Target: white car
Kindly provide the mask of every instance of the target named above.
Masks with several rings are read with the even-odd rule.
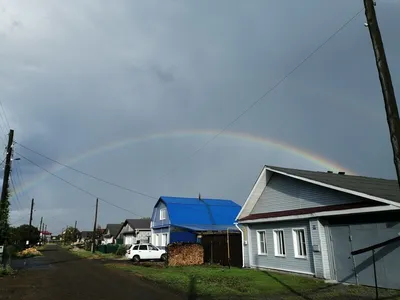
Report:
[[[135,262],[139,262],[141,260],[160,260],[164,261],[167,259],[167,255],[166,251],[159,248],[151,244],[135,244],[130,246],[128,250],[126,252],[125,257]]]

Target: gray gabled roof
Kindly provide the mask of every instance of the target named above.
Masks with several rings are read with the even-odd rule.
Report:
[[[123,224],[124,223],[119,223],[121,224],[107,224],[106,228],[105,229],[105,233],[109,231],[108,230],[110,231],[110,235],[114,237],[118,234],[119,231]]]
[[[357,192],[377,197],[395,202],[400,203],[400,188],[397,180],[393,180],[360,176],[324,172],[312,171],[278,167],[265,165],[267,168],[292,175],[308,179],[322,183]]]
[[[132,228],[133,229],[150,229],[150,224],[151,220],[149,219],[127,219],[124,224],[126,224],[126,221]]]

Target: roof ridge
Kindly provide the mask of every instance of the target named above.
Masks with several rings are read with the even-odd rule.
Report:
[[[318,171],[295,168],[283,167],[269,165],[265,165],[265,167],[278,170],[280,169],[284,169],[290,171],[290,170],[297,171],[309,172],[314,173],[324,174],[328,174],[331,176],[336,176],[358,178],[374,179],[387,181],[392,182],[397,182],[397,180],[395,179],[391,179],[376,177],[367,176],[363,175],[343,174],[334,173],[330,173],[327,171]]]

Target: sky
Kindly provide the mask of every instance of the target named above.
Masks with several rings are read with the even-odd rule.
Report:
[[[90,230],[93,226],[95,198],[100,197],[98,223],[103,227],[108,223],[121,223],[127,218],[149,217],[160,195],[213,198],[230,199],[242,206],[264,164],[321,171],[334,170],[367,176],[395,179],[395,171],[384,106],[371,43],[361,0],[254,1],[210,0],[106,1],[82,0],[58,1],[0,0],[0,84],[2,110],[0,116],[0,141],[5,147],[9,128],[15,129],[14,157],[12,175],[11,224],[15,226],[29,222],[30,199],[35,198],[33,225],[37,226],[42,216],[49,232],[57,233],[77,221],[79,230]],[[398,37],[400,0],[378,0],[376,8],[395,91],[400,94],[400,41]],[[292,70],[355,15],[358,15],[296,70]],[[116,187],[59,165],[56,161],[120,186]],[[242,115],[254,102],[267,93],[263,99]],[[268,93],[282,78],[286,79]],[[49,157],[52,161],[27,149]]]

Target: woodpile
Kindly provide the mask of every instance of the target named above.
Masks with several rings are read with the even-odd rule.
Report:
[[[174,244],[169,244],[167,249],[168,255],[168,263],[167,261],[168,266],[174,266],[197,265],[202,265],[204,262],[204,250],[202,244],[190,243],[172,243]]]

